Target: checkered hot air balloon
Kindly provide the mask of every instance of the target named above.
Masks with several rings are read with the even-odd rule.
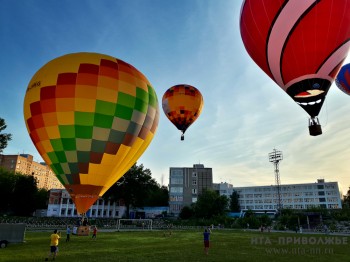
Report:
[[[59,57],[47,63],[32,78],[28,86],[24,101],[24,118],[30,137],[41,156],[70,194],[80,215],[85,213],[95,201],[107,191],[137,160],[147,148],[154,136],[158,125],[159,115],[158,100],[154,89],[144,75],[131,65],[113,57],[95,53],[74,53]]]
[[[202,110],[204,102],[201,94],[199,90],[194,87],[190,85],[183,84],[179,84],[172,87],[167,90],[164,94],[162,100],[162,104],[163,110],[168,119],[182,132],[181,140],[184,140],[184,134],[190,125],[194,123],[199,116]]]
[[[342,0],[338,1],[328,0],[245,0],[242,5],[240,21],[240,29],[243,42],[248,53],[260,68],[273,80],[300,106],[310,115],[309,127],[310,135],[321,135],[322,131],[317,117],[323,104],[328,91],[337,73],[348,53],[350,45],[350,0]]]

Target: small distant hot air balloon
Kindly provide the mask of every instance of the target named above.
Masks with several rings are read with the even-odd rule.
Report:
[[[95,53],[74,53],[59,57],[49,62],[37,71],[29,83],[24,100],[24,118],[30,137],[41,156],[70,194],[80,214],[84,214],[97,199],[101,196],[133,165],[146,149],[153,138],[158,125],[159,115],[158,100],[154,89],[144,75],[131,65],[113,57]]]
[[[345,94],[350,95],[350,64],[345,64],[347,65],[342,66],[336,78],[336,84],[340,90],[344,92]]]
[[[350,0],[341,1],[327,0],[245,0],[242,5],[240,21],[240,29],[243,42],[248,53],[258,66],[275,82],[299,105],[310,115],[309,128],[310,135],[314,136],[322,134],[321,126],[318,120],[318,116],[328,91],[349,50],[350,42]]]
[[[183,84],[179,84],[172,87],[167,90],[164,94],[162,100],[162,104],[163,110],[168,119],[182,132],[181,140],[184,140],[184,134],[188,128],[199,116],[202,110],[204,102],[203,103],[203,98],[199,90],[194,87],[190,85]]]

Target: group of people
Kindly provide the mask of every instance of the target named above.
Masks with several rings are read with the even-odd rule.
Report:
[[[58,250],[59,241],[61,237],[61,232],[59,232],[56,228],[53,233],[50,237],[50,251],[44,261],[48,261],[52,256],[52,260],[55,260],[56,256],[57,256]],[[204,251],[206,255],[208,255],[210,244],[210,236],[211,232],[210,227],[206,227],[203,233],[204,247]],[[71,229],[69,225],[66,230],[66,242],[70,242]],[[96,240],[97,236],[97,228],[95,225],[93,228],[92,240]]]
[[[59,249],[58,250],[59,241],[61,237],[61,232],[59,232],[56,228],[53,233],[50,237],[50,250],[46,258],[45,257],[45,261],[48,261],[52,256],[52,260],[55,260],[56,257]],[[71,229],[69,225],[66,230],[66,242],[68,242],[70,241]],[[92,240],[96,240],[97,236],[97,228],[95,225],[93,228]]]

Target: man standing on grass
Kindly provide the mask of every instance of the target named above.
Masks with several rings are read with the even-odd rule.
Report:
[[[205,229],[203,234],[204,238],[204,250],[206,255],[208,255],[208,252],[210,244],[210,230],[206,229]]]
[[[94,226],[93,231],[92,240],[96,240],[97,232],[97,228],[98,227]]]
[[[45,261],[48,261],[48,258],[50,258],[52,254],[52,260],[55,260],[56,255],[57,256],[59,240],[61,235],[57,234],[57,228],[52,235],[51,233],[50,240],[50,251],[47,258],[45,258]]]
[[[66,230],[66,242],[69,242],[70,240],[70,236],[71,230],[69,225]]]

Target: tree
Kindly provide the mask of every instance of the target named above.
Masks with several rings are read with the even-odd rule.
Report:
[[[6,129],[7,126],[4,119],[2,118],[0,118],[0,152],[1,154],[6,147],[7,147],[8,141],[10,141],[12,139],[12,135],[11,134],[3,133],[1,132]]]
[[[225,196],[220,196],[218,192],[211,190],[204,190],[202,194],[198,196],[198,199],[194,206],[195,216],[199,218],[204,218],[209,219],[215,216],[223,215],[224,214],[228,204],[228,198]]]
[[[36,206],[35,204],[35,209],[46,209],[48,205],[48,191],[46,189],[42,188],[38,190],[35,195],[35,200]]]
[[[127,208],[127,216],[129,215],[129,211],[130,207],[143,207],[147,205],[156,206],[154,205],[168,206],[168,190],[164,187],[160,187],[159,185],[151,175],[151,171],[148,169],[144,169],[143,165],[134,164],[119,181],[112,186],[104,195],[104,199],[109,200],[118,201],[123,198],[125,204]]]
[[[5,214],[11,214],[21,216],[29,216],[38,208],[45,208],[47,199],[47,191],[44,189],[38,190],[37,186],[37,182],[33,176],[29,176],[18,173],[11,172],[4,169],[0,168],[0,213]]]
[[[14,191],[16,183],[16,178],[14,173],[6,170],[2,168],[0,168],[0,213],[7,213],[11,212],[12,204],[11,206]]]
[[[237,192],[235,191],[234,190],[230,197],[230,211],[234,212],[238,212],[240,211],[239,196]]]
[[[350,208],[350,186],[349,189],[347,192],[347,194],[343,196],[343,207],[346,208]]]
[[[12,203],[12,209],[15,215],[22,216],[30,216],[35,211],[36,207],[36,195],[38,191],[36,179],[32,176],[29,176],[20,174],[16,174],[16,183],[12,198],[13,202]]]
[[[193,210],[192,208],[188,206],[184,206],[181,210],[180,214],[179,215],[180,218],[183,219],[188,219],[192,217],[193,215]]]

